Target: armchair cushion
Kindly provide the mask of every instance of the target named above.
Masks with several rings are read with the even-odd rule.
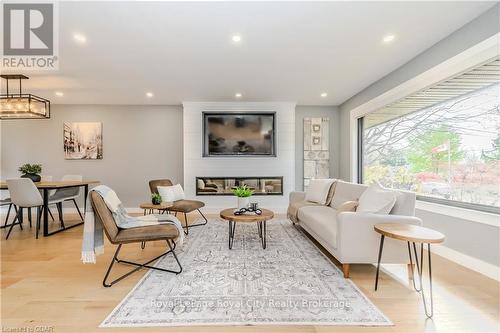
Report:
[[[188,213],[197,209],[204,207],[205,205],[203,202],[195,200],[179,200],[173,202],[173,206],[169,207],[168,210],[171,211],[177,212]]]
[[[149,226],[126,229],[120,229],[116,236],[115,241],[121,243],[137,242],[144,241],[150,241],[168,239],[174,239],[179,236],[179,232],[175,226],[171,225],[153,225]]]

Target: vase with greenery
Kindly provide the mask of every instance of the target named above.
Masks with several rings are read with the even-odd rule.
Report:
[[[248,208],[249,204],[250,198],[254,193],[255,192],[246,185],[242,185],[237,187],[232,190],[233,194],[238,198],[238,209],[247,208]]]
[[[25,164],[20,167],[19,167],[18,171],[22,173],[21,177],[24,178],[29,178],[34,182],[38,182],[42,179],[41,178],[40,174],[42,170],[42,165],[40,164]]]
[[[153,205],[157,205],[161,204],[162,200],[161,196],[159,195],[161,194],[156,193],[152,193],[151,196],[152,203]]]

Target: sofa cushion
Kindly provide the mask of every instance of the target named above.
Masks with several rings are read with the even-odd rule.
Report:
[[[291,202],[288,207],[287,212],[287,216],[292,222],[297,223],[298,221],[298,213],[301,208],[305,206],[318,206],[319,204],[311,202],[304,200],[299,201]]]
[[[355,212],[358,205],[359,204],[358,201],[347,201],[340,205],[337,209],[337,213],[344,212]]]
[[[324,205],[327,203],[328,198],[332,184],[336,181],[333,179],[312,179],[309,183],[306,193],[306,200],[312,202]]]
[[[388,190],[382,187],[377,183],[373,183],[361,196],[359,200],[359,204],[356,211],[364,213],[389,214],[393,207],[396,201],[396,191]]]
[[[320,238],[334,248],[337,246],[337,211],[328,206],[317,206],[306,206],[299,209],[298,216],[301,224],[303,224],[316,234],[315,236]]]
[[[336,184],[335,192],[332,199],[330,206],[335,209],[338,209],[339,206],[345,202],[350,201],[356,201],[360,198],[361,194],[365,191],[367,187],[366,185],[350,183],[338,180]]]

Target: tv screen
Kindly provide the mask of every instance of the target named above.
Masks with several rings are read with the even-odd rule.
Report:
[[[275,113],[203,113],[204,129],[204,156],[275,156],[275,131],[274,127],[275,121]]]

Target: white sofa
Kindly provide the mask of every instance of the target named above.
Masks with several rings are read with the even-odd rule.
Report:
[[[334,192],[332,203],[328,205],[315,205],[301,206],[306,196],[305,192],[290,192],[290,205],[299,205],[296,221],[292,221],[297,223],[314,238],[340,262],[343,267],[344,277],[348,278],[350,264],[369,264],[377,262],[380,238],[379,234],[374,231],[374,225],[380,223],[400,223],[421,225],[422,221],[414,215],[416,198],[414,193],[402,191],[397,191],[397,196],[395,204],[389,214],[383,214],[348,212],[337,213],[334,203],[358,200],[362,193],[366,190],[368,186],[359,184],[337,181]],[[407,243],[386,238],[381,263],[388,263],[409,264]]]

